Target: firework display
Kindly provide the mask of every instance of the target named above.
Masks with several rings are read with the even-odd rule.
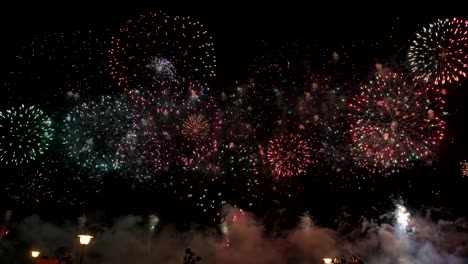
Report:
[[[406,51],[410,69],[396,66],[401,62],[372,62],[357,66],[356,50],[340,45],[333,49],[304,40],[287,43],[270,44],[265,42],[250,60],[248,71],[241,81],[226,86],[216,85],[216,59],[213,41],[205,25],[187,16],[175,16],[157,11],[142,14],[128,20],[112,32],[79,31],[52,34],[36,37],[19,51],[12,69],[0,83],[6,87],[5,105],[17,105],[0,111],[0,166],[10,171],[3,189],[12,202],[39,205],[52,200],[58,204],[81,205],[80,194],[99,195],[102,190],[121,191],[116,187],[128,188],[130,192],[140,191],[149,197],[173,199],[211,216],[226,202],[251,209],[267,204],[280,207],[292,201],[311,186],[343,190],[374,189],[375,175],[398,175],[402,172],[435,161],[447,137],[445,118],[445,87],[461,83],[468,66],[467,34],[468,22],[458,19],[439,20],[418,32]],[[468,176],[467,162],[461,162],[462,175]],[[36,88],[27,93],[26,87]]]
[[[139,86],[152,87],[156,85],[160,77],[172,77],[176,73],[181,76],[199,81],[215,76],[216,58],[214,54],[214,46],[206,27],[198,21],[193,21],[190,17],[170,16],[162,12],[154,12],[140,15],[136,18],[128,20],[118,33],[113,35],[109,52],[109,65],[111,74],[119,86],[128,91],[132,90]]]
[[[460,163],[461,167],[461,171],[463,175],[464,176],[468,176],[468,162],[466,161]]]
[[[462,78],[466,77],[466,73],[468,69],[468,21],[453,18],[451,19],[440,19],[424,28],[417,33],[415,39],[409,48],[408,59],[412,71],[418,79],[438,85],[443,85],[457,82]]]
[[[132,122],[133,132],[126,135],[126,139],[122,143],[118,145],[117,156],[117,161],[121,167],[121,172],[123,176],[139,180],[139,182],[151,180],[161,171],[166,171],[172,166],[176,167],[178,163],[174,162],[178,159],[178,153],[173,138],[175,134],[174,120],[178,115],[179,104],[178,95],[170,95],[164,90],[160,92],[145,90],[135,90],[127,97],[130,111],[132,115]]]
[[[187,102],[181,110],[181,114],[178,122],[180,125],[177,133],[183,137],[180,137],[182,156],[182,163],[185,168],[189,170],[205,171],[216,174],[219,170],[219,154],[220,134],[222,121],[220,118],[219,108],[213,97],[201,94],[196,96],[190,96]]]
[[[220,145],[221,165],[221,174],[231,188],[239,203],[243,203],[246,208],[258,205],[263,201],[262,189],[273,184],[267,165],[265,167],[265,150],[264,143],[258,133],[260,126],[258,112],[254,112],[254,107],[259,107],[255,102],[256,88],[253,83],[237,85],[233,93],[222,93],[221,98],[223,109],[222,140]]]
[[[20,165],[35,160],[45,152],[49,147],[53,135],[52,120],[40,109],[34,106],[28,106],[22,105],[0,112],[0,133],[1,137],[0,148],[0,161],[6,164]]]
[[[99,171],[107,171],[120,168],[120,166],[116,161],[116,155],[118,147],[124,140],[128,139],[127,135],[132,133],[132,116],[125,102],[120,99],[116,99],[109,96],[103,96],[94,101],[86,102],[73,109],[65,116],[63,134],[64,135],[63,142],[68,156],[75,161],[75,163],[87,169],[95,169]]]
[[[98,90],[107,90],[110,86],[105,77],[107,62],[106,50],[109,39],[107,31],[75,30],[70,32],[49,33],[35,36],[32,40],[22,45],[16,56],[15,70],[9,72],[7,89],[10,98],[21,98],[22,101],[40,103],[48,102],[56,107],[68,97],[76,98],[85,94],[92,94]],[[31,89],[31,87],[42,87],[39,89]]]
[[[55,193],[56,183],[54,167],[46,163],[41,163],[40,165],[34,168],[21,168],[16,176],[20,181],[9,184],[4,187],[6,193],[7,192],[9,197],[17,203],[21,203],[26,205],[36,205],[55,198]]]
[[[188,139],[196,141],[199,140],[203,140],[203,138],[207,136],[209,132],[209,125],[204,116],[205,115],[199,114],[193,114],[189,116],[183,121],[183,123],[182,134]]]
[[[445,124],[437,115],[436,109],[432,109],[425,95],[425,89],[417,84],[405,79],[398,74],[394,73],[386,76],[378,76],[367,85],[361,86],[360,91],[349,105],[350,113],[355,121],[350,131],[354,146],[352,152],[358,164],[371,170],[380,172],[387,170],[394,171],[409,166],[412,162],[429,158],[433,155],[436,148],[444,138]]]
[[[311,159],[314,159],[313,169],[315,176],[314,181],[325,183],[336,189],[348,190],[357,190],[366,185],[371,190],[373,185],[372,179],[363,174],[358,174],[354,164],[354,160],[350,150],[352,146],[348,131],[352,120],[347,116],[348,110],[346,106],[350,98],[353,85],[347,82],[343,82],[338,74],[327,75],[326,72],[335,72],[330,70],[324,70],[321,75],[314,73],[309,73],[307,78],[306,89],[303,96],[300,96],[295,106],[296,117],[294,127],[307,136],[311,143]],[[324,65],[324,69],[336,66],[336,61],[332,60],[333,65]]]
[[[308,142],[300,137],[298,134],[282,134],[270,140],[267,152],[267,158],[272,168],[272,173],[277,177],[289,177],[304,173],[306,168],[312,161],[310,155],[310,148]]]
[[[156,77],[161,76],[164,78],[171,79],[175,77],[176,72],[175,68],[170,61],[164,58],[154,57],[151,61],[146,67],[151,70],[152,70],[155,77],[153,78],[158,78]]]
[[[126,136],[130,138],[121,143],[117,152],[117,159],[122,176],[130,179],[134,179],[139,182],[149,183],[154,180],[158,181],[164,184],[168,184],[171,180],[169,175],[163,178],[170,180],[165,182],[161,179],[156,179],[157,176],[166,173],[172,168],[176,167],[178,163],[176,162],[178,153],[174,146],[174,142],[163,137],[160,137],[156,134],[130,134]]]

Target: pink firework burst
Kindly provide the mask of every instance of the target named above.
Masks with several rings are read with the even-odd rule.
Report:
[[[400,168],[408,167],[415,161],[428,159],[433,156],[437,146],[444,138],[445,122],[436,115],[437,108],[428,100],[427,93],[432,87],[421,86],[411,80],[406,80],[396,73],[383,76],[379,75],[367,85],[360,86],[360,91],[349,105],[350,109],[350,117],[354,120],[350,130],[353,143],[352,154],[357,164],[372,171],[383,172],[396,172]]]
[[[126,91],[130,91],[141,85],[148,87],[155,87],[160,80],[172,80],[176,75],[197,80],[204,80],[215,76],[216,58],[214,54],[214,45],[205,26],[200,22],[184,16],[172,16],[160,11],[141,14],[127,21],[111,39],[109,53],[109,71],[119,86]]]
[[[269,143],[267,153],[267,160],[271,167],[273,175],[277,178],[296,176],[304,172],[308,166],[312,163],[310,151],[309,143],[298,134],[280,134],[280,135],[272,138]]]

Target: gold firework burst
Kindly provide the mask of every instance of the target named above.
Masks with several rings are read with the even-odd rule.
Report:
[[[460,162],[461,167],[461,171],[463,175],[464,176],[468,176],[468,161],[462,161],[464,162]]]
[[[209,131],[209,125],[204,115],[200,114],[193,114],[189,116],[183,121],[182,132],[182,133],[186,138],[194,140],[198,140],[203,138],[207,136]]]

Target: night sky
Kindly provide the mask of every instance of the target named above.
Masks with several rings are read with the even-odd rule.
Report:
[[[468,187],[468,171],[462,172],[461,162],[468,162],[467,115],[468,78],[445,86],[447,94],[431,92],[432,82],[419,80],[417,87],[424,87],[424,98],[406,85],[389,87],[402,92],[405,98],[373,92],[388,88],[379,81],[399,75],[413,78],[407,52],[419,29],[441,18],[468,19],[460,6],[443,3],[411,7],[392,2],[345,5],[329,2],[254,4],[245,0],[207,4],[146,0],[117,2],[84,0],[45,4],[26,1],[0,4],[0,31],[3,39],[0,57],[0,230],[0,262],[23,259],[29,261],[26,253],[31,249],[42,250],[42,255],[57,256],[57,248],[76,259],[80,254],[75,234],[85,232],[96,235],[86,253],[86,263],[178,263],[185,248],[189,247],[202,256],[202,263],[271,263],[319,263],[323,257],[357,255],[367,263],[468,263],[468,209],[464,195]],[[34,149],[20,137],[23,133],[34,142],[49,142],[48,149],[28,164],[20,164],[8,151],[13,150],[29,159],[36,154],[7,143],[15,141]],[[410,161],[391,159],[393,152],[410,159],[425,152],[426,146],[430,154]],[[208,77],[203,64],[212,64],[216,55],[215,78]],[[24,110],[20,104],[37,106],[32,115],[14,115]],[[29,133],[33,117],[42,118],[37,128],[42,132]],[[444,121],[446,125],[442,141],[433,133]],[[2,222],[1,213],[12,209],[13,217]],[[201,27],[187,22],[200,21],[209,34],[195,31]],[[400,148],[388,142],[386,137],[406,145]],[[468,41],[459,39],[468,55]],[[163,31],[154,30],[154,25],[162,25]],[[433,107],[438,118],[430,118]],[[170,17],[163,23],[162,12]]]
[[[132,5],[107,1],[98,5],[90,2],[74,1],[55,5],[43,6],[22,2],[14,6],[0,7],[0,29],[2,33],[1,66],[3,77],[11,68],[16,50],[35,35],[43,32],[64,31],[72,29],[118,29],[128,18],[151,9],[156,10],[161,8],[170,14],[193,17],[205,24],[212,35],[218,57],[217,76],[211,85],[217,91],[229,90],[236,83],[246,83],[249,77],[249,67],[256,55],[263,51],[262,42],[277,45],[298,40],[310,41],[333,50],[344,46],[346,51],[362,69],[372,70],[376,62],[382,62],[405,53],[400,49],[407,46],[408,41],[420,25],[427,24],[436,18],[457,15],[456,10],[439,10],[439,6],[429,11],[410,12],[406,15],[389,14],[393,8],[364,6],[351,9],[328,6],[255,6],[251,4],[235,2],[202,6],[177,4],[153,3],[158,1],[132,1]],[[383,177],[364,183],[362,188],[339,190],[329,185],[326,179],[307,178],[304,194],[295,200],[273,203],[254,209],[260,215],[270,215],[282,208],[288,208],[288,214],[293,218],[306,210],[319,219],[329,223],[331,218],[339,214],[343,207],[347,207],[359,214],[372,211],[371,207],[386,208],[392,205],[393,199],[402,199],[411,207],[420,209],[426,206],[439,206],[455,209],[457,215],[467,215],[468,211],[463,196],[468,186],[467,179],[462,177],[459,163],[468,157],[466,136],[468,129],[465,124],[468,108],[464,98],[468,96],[466,79],[459,87],[450,90],[447,98],[450,115],[444,117],[448,127],[447,136],[439,152],[439,159],[433,167],[418,166],[398,174]],[[75,217],[82,212],[98,212],[112,216],[128,213],[143,214],[154,211],[165,217],[165,221],[208,221],[212,220],[186,201],[166,201],[158,191],[146,193],[131,192],[126,182],[115,181],[111,184],[107,184],[99,195],[86,197],[87,203],[71,208],[66,208],[58,214]],[[57,214],[56,207],[23,207],[13,204],[1,194],[0,211],[11,208],[20,215],[37,213],[49,218],[55,218]]]

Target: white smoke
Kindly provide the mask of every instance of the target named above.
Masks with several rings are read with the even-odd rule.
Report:
[[[312,218],[305,214],[299,219],[295,228],[272,234],[266,231],[262,223],[253,214],[234,208],[228,208],[222,214],[227,231],[221,232],[220,228],[199,231],[181,232],[171,225],[159,226],[157,232],[151,233],[147,228],[148,223],[159,223],[157,216],[144,217],[128,215],[118,218],[110,225],[95,226],[94,237],[86,251],[86,263],[112,264],[137,263],[146,264],[155,263],[182,264],[186,248],[190,248],[194,253],[202,258],[201,263],[258,263],[262,264],[289,263],[321,263],[324,257],[343,257],[358,256],[367,264],[397,263],[426,264],[448,264],[468,263],[468,234],[459,230],[466,228],[468,221],[462,218],[453,221],[444,219],[435,221],[431,220],[431,210],[421,216],[416,213],[409,214],[406,208],[397,206],[393,214],[396,218],[396,222],[381,223],[383,218],[373,220],[362,217],[360,223],[356,225],[342,223],[344,232],[318,226]],[[42,220],[37,216],[30,216],[13,226],[19,240],[26,242],[30,246],[39,247],[43,254],[52,257],[59,247],[67,247],[71,255],[77,255],[77,234],[79,227],[73,222],[58,225]],[[4,256],[18,255],[7,241],[0,241],[0,250]],[[226,246],[225,235],[229,234],[229,246]],[[410,227],[411,232],[400,232]],[[88,219],[85,224],[89,226],[92,221]],[[0,263],[9,263],[4,261],[0,255]]]

